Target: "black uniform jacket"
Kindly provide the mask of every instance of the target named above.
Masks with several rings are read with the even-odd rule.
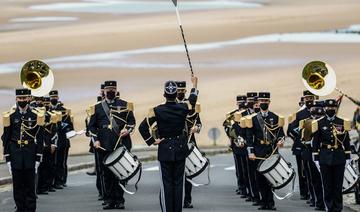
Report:
[[[136,124],[135,119],[133,112],[133,104],[124,100],[120,99],[116,99],[111,102],[107,102],[106,100],[99,102],[95,105],[90,107],[90,115],[91,115],[88,127],[90,135],[94,138],[95,141],[99,141],[102,148],[104,148],[108,151],[113,151],[115,147],[117,148],[122,145],[124,145],[130,151],[132,146],[130,134],[134,129]],[[130,133],[126,136],[119,138],[120,132],[123,129],[127,129]],[[107,115],[103,107],[103,104],[109,105],[108,106],[110,114]],[[110,119],[117,123],[118,127],[118,131],[117,133],[115,127],[111,124]],[[118,143],[118,146],[115,145]]]
[[[285,136],[283,128],[284,122],[284,118],[277,115],[270,110],[264,118],[260,112],[252,115],[248,116],[246,120],[247,132],[246,131],[248,144],[251,153],[254,153],[258,157],[269,157],[277,145],[277,142]]]
[[[3,143],[4,149],[4,155],[7,162],[11,162],[12,169],[19,170],[30,169],[34,169],[36,161],[40,162],[42,158],[43,140],[44,128],[43,130],[44,119],[44,115],[38,115],[29,109],[22,113],[17,108],[13,113],[4,114],[4,132],[2,136]]]
[[[319,161],[320,164],[329,165],[336,165],[345,164],[345,160],[350,159],[351,152],[350,147],[350,142],[349,135],[348,131],[351,129],[351,125],[350,121],[345,120],[338,117],[334,117],[333,119],[328,119],[327,117],[323,117],[323,118],[313,121],[312,126],[312,130],[314,134],[313,143],[312,141],[314,160]]]
[[[177,161],[185,159],[189,155],[189,150],[187,142],[188,140],[188,135],[186,123],[186,118],[191,112],[196,103],[198,91],[193,88],[187,102],[188,103],[167,102],[150,109],[148,117],[143,120],[139,127],[139,131],[146,143],[150,146],[155,142],[156,137],[165,139],[158,145],[158,161]]]

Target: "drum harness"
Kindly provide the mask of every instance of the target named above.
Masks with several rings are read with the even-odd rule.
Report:
[[[266,123],[265,121],[261,115],[262,114],[258,114],[257,117],[258,121],[263,132],[264,137],[266,140],[264,144],[271,144],[271,140],[272,141],[278,137],[279,130],[275,135],[272,131],[276,130],[280,127],[277,125],[276,126]],[[277,199],[279,200],[283,200],[292,196],[295,191],[295,186],[296,172],[293,173],[295,173],[293,178],[292,181],[292,186],[290,192],[289,192],[284,196],[280,196],[276,194],[275,189],[272,189],[272,192]],[[278,148],[278,146],[276,146],[273,150],[270,156],[268,157],[269,158],[277,152]],[[257,158],[261,160],[265,160],[268,158],[259,158]],[[292,170],[291,163],[285,162],[290,166]],[[285,139],[283,136],[280,140]],[[279,151],[277,154],[281,155],[280,154]],[[271,137],[271,136],[274,138],[273,140]]]
[[[126,124],[127,124],[126,120],[123,119],[113,114],[113,112],[121,113],[124,112],[130,113],[128,109],[118,110],[114,110],[109,108],[109,107],[105,101],[101,101],[102,106],[103,110],[104,110],[107,117],[110,122],[109,129],[110,129],[117,135],[119,135],[121,131],[125,129],[127,125]],[[138,188],[138,184],[141,178],[142,174],[142,164],[139,160],[139,166],[140,166],[138,178],[134,185],[135,189],[135,191],[130,191],[125,188],[127,182],[124,182],[125,186],[121,184],[121,180],[118,184],[123,190],[123,191],[131,195],[133,195],[137,192]],[[125,123],[125,124],[123,128],[124,129],[120,130],[119,126],[114,118],[118,119]],[[119,144],[123,145],[122,144],[122,136],[119,136],[119,137],[113,150],[116,150]],[[137,158],[138,157],[130,152],[128,153],[137,159]]]

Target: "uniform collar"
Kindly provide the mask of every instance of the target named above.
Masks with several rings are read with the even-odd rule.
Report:
[[[330,117],[326,115],[328,121],[334,121],[336,116],[335,115],[332,117]]]
[[[26,114],[28,111],[30,107],[29,108],[29,104],[28,106],[25,110],[20,108],[20,107],[17,108],[20,114]]]
[[[269,111],[264,112],[260,111],[260,113],[262,116],[263,117],[267,117],[269,113]]]

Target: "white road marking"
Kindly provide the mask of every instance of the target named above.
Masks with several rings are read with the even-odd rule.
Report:
[[[230,171],[235,170],[235,166],[231,166],[223,169],[226,171]]]
[[[152,166],[154,167],[145,168],[143,171],[159,171],[159,166]]]

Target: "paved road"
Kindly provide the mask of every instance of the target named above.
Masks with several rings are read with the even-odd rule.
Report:
[[[183,211],[207,212],[211,211],[222,212],[257,211],[257,209],[235,195],[235,177],[232,154],[224,154],[210,157],[212,165],[211,174],[212,181],[211,185],[206,187],[194,188],[193,195],[195,209]],[[81,212],[89,212],[102,211],[99,200],[97,202],[97,194],[94,184],[95,178],[86,175],[84,170],[70,174],[69,179],[69,187],[48,196],[41,196],[38,202],[38,212],[45,212],[51,211],[56,212],[72,211]],[[126,195],[126,211],[140,211],[156,212],[160,211],[158,200],[159,186],[159,178],[157,169],[157,162],[149,162],[144,164],[144,170],[138,193],[133,196]],[[294,196],[289,199],[276,202],[278,211],[290,212],[313,211],[313,209],[308,207],[304,202],[299,200],[298,189],[296,187],[296,192]],[[0,189],[0,207],[2,212],[14,211],[11,189],[8,186]],[[288,150],[284,150],[283,154],[285,158],[294,164],[293,158]],[[204,181],[206,177],[202,176],[197,179],[199,182]],[[351,211],[347,209],[343,211]]]

